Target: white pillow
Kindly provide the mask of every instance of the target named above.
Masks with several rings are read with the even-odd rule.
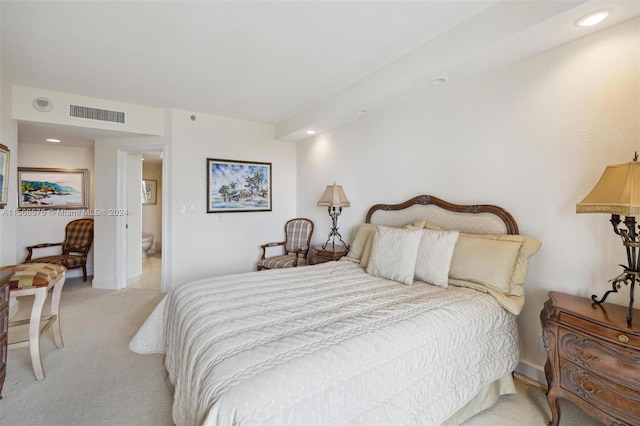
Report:
[[[459,235],[459,231],[441,231],[425,229],[418,248],[415,270],[415,279],[421,281],[438,286],[446,288],[448,285],[449,272],[454,251]]]
[[[423,233],[422,229],[405,229],[385,227],[379,226],[374,233],[370,257],[366,270],[369,274],[403,283],[409,285],[413,283],[414,274],[418,247]]]

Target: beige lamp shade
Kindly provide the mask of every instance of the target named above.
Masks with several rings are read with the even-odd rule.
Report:
[[[345,194],[342,186],[333,184],[335,185],[328,185],[320,200],[319,200],[317,204],[318,206],[341,207],[349,207],[350,203]]]
[[[640,215],[640,162],[636,161],[623,164],[607,166],[602,176],[593,189],[581,202],[576,205],[576,213],[604,213],[628,216],[636,216]]]

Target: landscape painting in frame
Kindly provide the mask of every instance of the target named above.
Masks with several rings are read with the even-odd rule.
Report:
[[[27,167],[18,168],[19,191],[20,195],[18,207],[22,209],[71,209],[88,208],[88,169],[82,169],[28,168],[27,168]]]
[[[226,160],[218,159],[207,159],[207,213],[266,211],[272,211],[271,200],[271,163]]]
[[[8,184],[9,160],[9,149],[4,145],[0,144],[0,208],[4,208],[7,204]]]

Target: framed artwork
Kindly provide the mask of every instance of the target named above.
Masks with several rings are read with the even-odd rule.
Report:
[[[88,169],[29,168],[25,167],[18,167],[19,198],[18,207],[22,209],[72,209],[89,208]]]
[[[0,208],[4,208],[7,204],[8,186],[9,162],[9,149],[4,145],[0,144]]]
[[[149,204],[157,204],[156,198],[157,194],[157,180],[142,180],[142,205]]]
[[[266,211],[272,211],[271,163],[225,160],[207,158],[207,213]]]

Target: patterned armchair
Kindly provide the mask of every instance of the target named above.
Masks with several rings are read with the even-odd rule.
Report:
[[[27,247],[28,253],[27,257],[24,263],[44,263],[62,265],[69,269],[82,268],[83,274],[83,281],[87,282],[87,270],[86,268],[87,256],[92,244],[94,234],[93,229],[94,223],[93,219],[80,219],[69,222],[65,229],[65,238],[63,242],[53,243],[45,243]],[[34,249],[60,246],[63,254],[52,255],[36,258],[32,258]]]
[[[285,241],[269,243],[261,245],[262,252],[261,259],[258,261],[257,270],[293,267],[307,265],[307,256],[314,227],[313,221],[305,218],[296,218],[288,221],[285,225]],[[266,257],[267,248],[281,246],[284,248],[284,254],[270,257]]]

